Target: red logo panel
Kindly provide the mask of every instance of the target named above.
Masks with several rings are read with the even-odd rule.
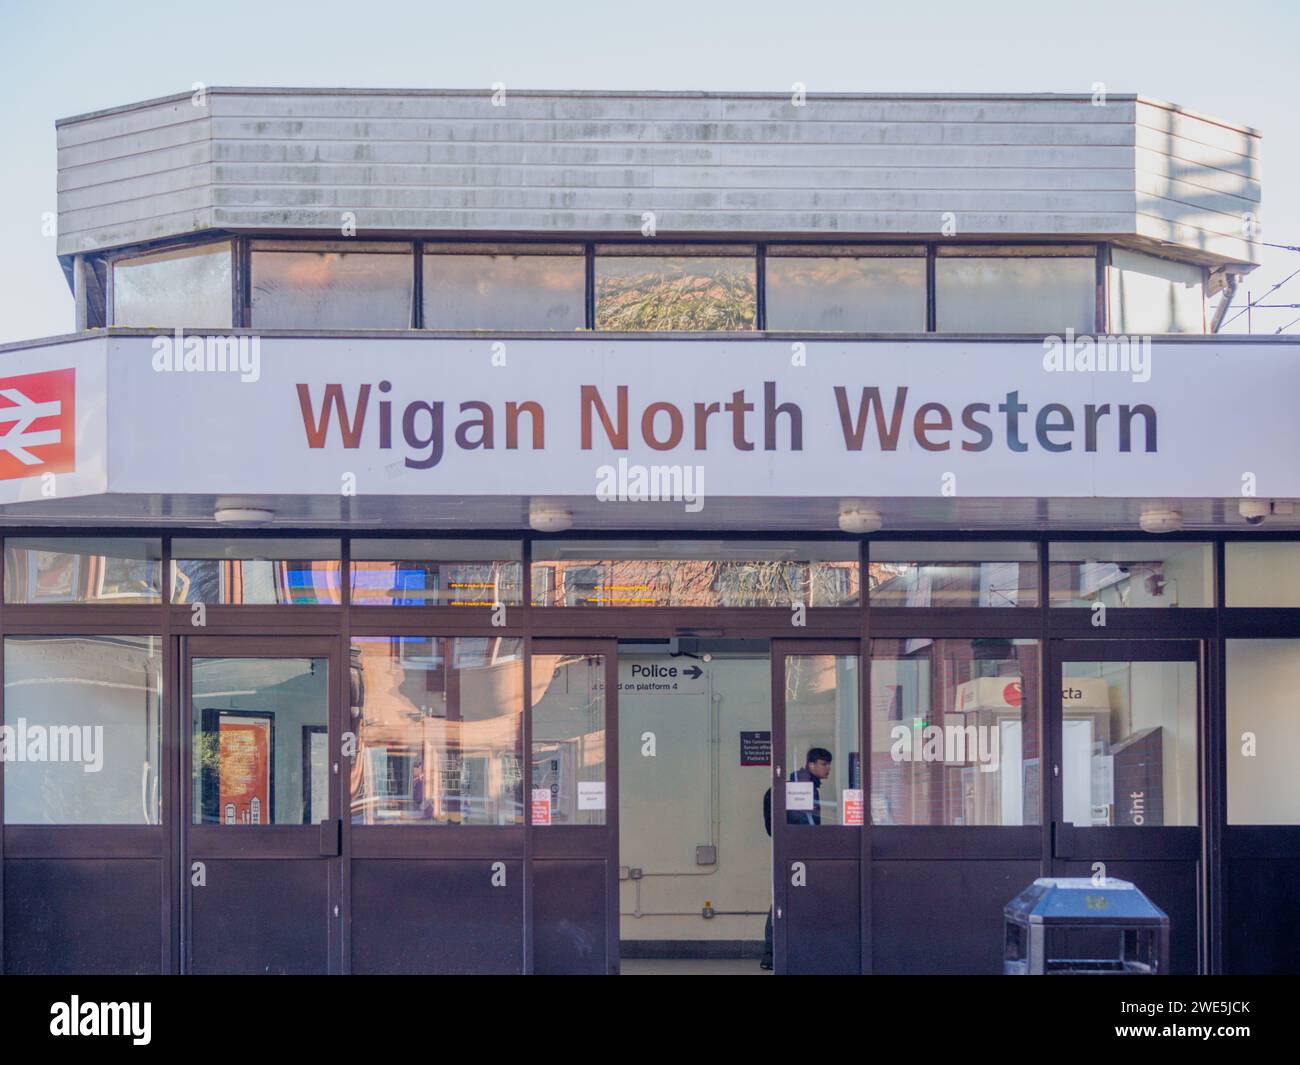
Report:
[[[0,379],[0,479],[14,479],[75,470],[75,369],[68,368]]]

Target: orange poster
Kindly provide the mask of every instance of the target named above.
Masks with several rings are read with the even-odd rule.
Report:
[[[220,722],[220,773],[219,777],[220,821],[224,824],[251,825],[271,823],[270,789],[271,723],[270,718],[234,718],[223,715]]]

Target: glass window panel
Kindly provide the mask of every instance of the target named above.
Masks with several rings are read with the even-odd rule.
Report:
[[[4,541],[4,602],[16,604],[107,602],[125,603],[157,603],[161,601],[161,541],[157,539],[135,539],[9,538]]]
[[[938,332],[1005,333],[1062,333],[1071,326],[1077,333],[1092,334],[1095,330],[1096,258],[941,257],[936,258],[936,324]]]
[[[341,603],[340,541],[276,539],[259,540],[177,539],[172,543],[172,602],[178,604],[199,602],[222,605],[272,604],[277,605],[335,605]]]
[[[597,654],[534,654],[532,658],[532,824],[537,825],[605,825],[606,817],[605,656]]]
[[[756,261],[754,257],[652,256],[597,255],[595,262],[596,329],[611,331],[694,331],[753,330],[756,326]]]
[[[113,322],[119,326],[181,328],[231,328],[233,315],[232,260],[230,242],[223,242],[173,250],[118,260],[113,263]]]
[[[879,332],[926,332],[926,262],[924,258],[804,257],[769,257],[765,261],[766,327],[773,330]]]
[[[355,637],[352,641],[352,714],[358,730],[358,753],[352,764],[351,822],[361,825],[514,825],[523,824],[522,722],[523,684],[522,640],[516,638],[399,636]]]
[[[1197,664],[1190,662],[1063,662],[1062,783],[1065,820],[1079,826],[1193,826],[1197,824]]]
[[[1226,595],[1228,607],[1300,607],[1300,542],[1228,542],[1225,547]]]
[[[412,320],[413,282],[412,250],[408,247],[399,252],[286,251],[254,249],[251,254],[252,325],[259,328],[309,329],[409,328]]]
[[[1110,270],[1110,320],[1112,332],[1138,335],[1180,333],[1200,334],[1206,331],[1203,294],[1204,268],[1198,265],[1170,261],[1124,249],[1112,248]]]
[[[1090,607],[1099,602],[1110,608],[1208,607],[1213,605],[1213,550],[1209,543],[1158,542],[1123,542],[1063,543],[1050,544],[1050,605],[1064,607]]]
[[[433,540],[353,540],[351,546],[351,600],[354,606],[430,606],[519,605],[522,601],[522,577],[521,544],[509,541]]]
[[[1040,824],[1040,664],[1038,644],[1033,640],[912,638],[872,641],[871,699],[872,823],[881,825],[1016,826]]]
[[[193,757],[192,764],[193,823],[236,826],[315,824],[329,818],[329,752],[328,741],[329,661],[324,658],[195,658],[191,660]]]
[[[423,269],[423,299],[424,327],[432,329],[541,330],[570,331],[585,329],[586,298],[585,261],[584,255],[500,254],[425,254]]]
[[[1300,825],[1300,775],[1295,771],[1300,762],[1300,710],[1294,694],[1300,690],[1300,639],[1232,640],[1226,641],[1227,729],[1227,822],[1240,825]]]
[[[678,541],[539,541],[535,543],[532,565],[532,597],[535,606],[602,607],[606,606],[787,607],[799,602],[814,607],[842,607],[858,605],[858,545],[854,542],[773,542],[765,543]]]
[[[872,542],[869,547],[868,584],[872,604],[884,607],[1033,607],[1038,605],[1038,571],[1036,546],[1029,543]]]
[[[795,767],[786,772],[786,818],[789,825],[804,826],[861,825],[862,787],[859,735],[859,676],[857,655],[811,654],[785,657],[785,686],[786,766]]]
[[[4,640],[4,785],[5,821],[9,824],[160,824],[161,638],[150,636],[16,636]]]

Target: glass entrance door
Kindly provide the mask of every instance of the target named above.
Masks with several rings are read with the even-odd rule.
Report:
[[[1203,928],[1200,919],[1202,753],[1199,744],[1201,666],[1199,642],[1182,640],[1089,641],[1057,641],[1053,644],[1048,700],[1054,756],[1051,795],[1051,867],[1055,876],[1115,877],[1132,882],[1171,918],[1170,961],[1172,971],[1194,973],[1204,966]]]
[[[864,941],[861,869],[864,815],[861,702],[862,674],[857,641],[773,641],[773,719],[771,817],[773,845],[773,931],[776,974],[835,974],[863,972]]]
[[[330,973],[340,971],[341,912],[337,641],[328,639],[213,637],[182,640],[186,765],[183,790],[185,867],[183,971],[194,973]]]
[[[533,970],[538,973],[618,973],[617,645],[612,640],[533,640],[530,658],[528,742],[531,751],[528,802],[532,860]]]

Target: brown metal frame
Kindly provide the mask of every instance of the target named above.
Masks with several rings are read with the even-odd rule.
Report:
[[[349,652],[352,635],[514,636],[524,638],[526,694],[529,655],[543,640],[594,641],[610,646],[610,635],[651,638],[741,636],[786,642],[792,635],[789,612],[783,609],[671,608],[532,608],[529,545],[548,537],[510,530],[473,536],[523,542],[523,603],[507,607],[507,626],[492,627],[490,607],[351,607],[348,563],[352,534],[339,530],[294,530],[294,535],[342,537],[342,604],[337,606],[208,606],[206,629],[192,628],[190,607],[169,604],[171,529],[78,529],[79,536],[162,537],[162,601],[155,605],[73,604],[0,606],[0,635],[147,635],[161,637],[163,661],[162,826],[4,826],[0,834],[0,889],[6,857],[147,857],[161,861],[163,971],[186,971],[181,939],[185,808],[184,702],[180,640],[251,636],[264,648],[263,632],[328,642],[337,674],[332,691],[339,713],[346,713]],[[1021,541],[1037,543],[1042,599],[1036,609],[871,608],[865,579],[871,541],[828,534],[805,539],[856,539],[861,545],[859,607],[809,609],[806,640],[860,640],[863,685],[861,706],[864,753],[870,733],[870,639],[918,636],[965,638],[1001,636],[1038,640],[1046,679],[1055,640],[1202,640],[1201,755],[1204,969],[1216,973],[1224,968],[1222,891],[1225,860],[1293,856],[1300,848],[1300,826],[1227,826],[1224,643],[1230,639],[1300,639],[1300,609],[1226,607],[1224,565],[1227,542],[1296,542],[1297,533],[1259,530],[1248,533],[1184,532],[1161,540],[1210,542],[1215,554],[1216,606],[1205,608],[1111,610],[1104,630],[1094,629],[1089,610],[1047,606],[1048,542],[1155,539],[1131,533],[887,533],[887,540]],[[863,832],[863,970],[871,971],[870,864],[875,859],[913,857],[1025,857],[1016,829],[871,826],[869,814]],[[491,829],[459,829],[425,843],[408,834],[393,840],[399,854],[408,851],[532,857],[532,831],[505,826]],[[353,831],[338,784],[333,808],[342,820],[340,967],[348,971],[350,857],[380,847],[381,841]],[[531,967],[531,895],[525,877],[525,967]],[[1036,856],[1051,857],[1051,818],[1044,816]],[[70,535],[67,527],[14,529],[22,536]],[[529,714],[523,714],[524,771],[531,772]],[[637,538],[684,538],[680,531],[644,531]],[[554,539],[607,538],[607,532],[570,532]],[[710,532],[710,539],[764,539],[743,534]],[[870,795],[870,758],[863,757],[863,787]],[[0,764],[0,818],[3,813],[4,764]],[[1039,702],[1050,719],[1047,684]],[[450,540],[470,534],[438,533]],[[336,736],[348,724],[335,722]]]
[[[179,801],[173,814],[181,833],[179,868],[187,873],[180,879],[182,972],[189,972],[193,960],[190,951],[192,924],[190,900],[192,890],[188,873],[192,860],[221,859],[293,859],[326,861],[331,867],[327,912],[328,972],[344,972],[342,953],[342,875],[345,862],[341,805],[344,760],[340,757],[340,739],[346,723],[340,681],[342,670],[335,641],[325,636],[218,636],[206,635],[178,639],[180,732],[178,748],[180,775]],[[327,688],[328,748],[331,758],[329,817],[325,822],[307,825],[269,824],[260,827],[193,824],[193,758],[192,665],[195,658],[324,658],[330,671]]]
[[[607,637],[597,639],[527,639],[526,646],[524,783],[524,798],[528,843],[525,871],[526,882],[531,885],[533,860],[576,858],[602,859],[605,863],[606,937],[606,973],[618,974],[620,961],[619,772],[618,686],[618,640]],[[604,660],[605,703],[604,708],[606,804],[604,825],[533,826],[531,817],[532,759],[532,667],[534,655],[542,654],[602,655]],[[533,955],[530,941],[526,971],[533,972]],[[528,914],[532,916],[530,897]]]
[[[870,937],[869,911],[860,904],[865,885],[869,885],[870,844],[868,834],[869,785],[866,768],[871,758],[865,711],[863,658],[859,639],[799,639],[783,637],[772,639],[770,651],[772,719],[771,811],[772,833],[772,872],[774,971],[778,976],[788,971],[788,920],[783,916],[789,905],[789,864],[792,859],[833,859],[857,862],[859,875],[859,935],[864,948],[860,955],[860,964],[868,964],[867,947]],[[786,748],[786,658],[817,655],[856,656],[860,679],[858,699],[858,750],[864,794],[864,826],[823,825],[811,830],[786,824],[785,786],[793,767],[784,763]]]

